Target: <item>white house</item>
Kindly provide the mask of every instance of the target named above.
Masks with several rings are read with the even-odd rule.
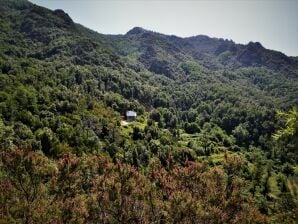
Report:
[[[134,111],[127,111],[126,113],[126,117],[127,121],[134,121],[136,119],[137,115],[138,114]]]

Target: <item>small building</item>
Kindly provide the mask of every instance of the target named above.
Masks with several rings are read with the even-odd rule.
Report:
[[[129,121],[134,121],[136,119],[137,115],[138,114],[134,111],[127,111],[126,114],[126,120]]]

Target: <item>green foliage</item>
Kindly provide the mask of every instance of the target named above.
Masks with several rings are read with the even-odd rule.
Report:
[[[101,35],[73,22],[69,16],[61,10],[52,11],[32,4],[24,0],[2,0],[0,7],[0,120],[0,143],[1,149],[0,182],[1,222],[6,223],[163,223],[266,223],[268,215],[278,224],[287,215],[287,220],[294,220],[297,206],[297,82],[297,62],[293,59],[265,49],[257,43],[238,45],[230,41],[199,36],[191,38],[168,36],[136,28],[124,35]],[[129,123],[123,121],[126,110],[135,110],[138,116],[136,121]],[[286,110],[295,107],[287,113],[281,112],[275,117],[275,110]],[[279,141],[272,141],[272,135]],[[230,157],[231,151],[237,156]]]
[[[277,131],[277,133],[273,135],[273,138],[276,140],[281,140],[287,138],[296,138],[298,135],[298,109],[294,107],[295,108],[291,109],[288,113],[285,113],[280,111],[279,110],[277,114],[279,118],[284,119],[286,123],[285,124],[285,128],[282,129]]]
[[[250,137],[250,135],[247,129],[247,125],[242,123],[240,124],[236,127],[235,128],[232,132],[233,134],[241,145],[241,143],[246,143],[248,138]]]

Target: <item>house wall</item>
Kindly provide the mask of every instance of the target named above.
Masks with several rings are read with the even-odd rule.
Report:
[[[132,116],[127,116],[127,121],[134,121],[136,117]]]

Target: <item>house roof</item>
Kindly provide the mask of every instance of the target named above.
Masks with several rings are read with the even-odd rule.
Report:
[[[136,117],[137,115],[138,114],[134,111],[127,111],[126,114],[127,117]]]

